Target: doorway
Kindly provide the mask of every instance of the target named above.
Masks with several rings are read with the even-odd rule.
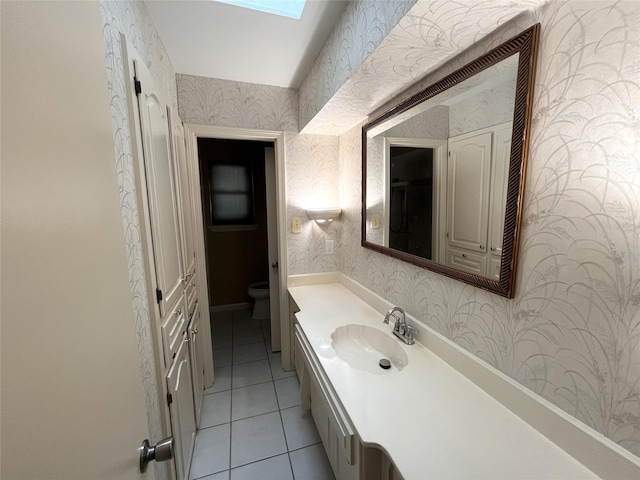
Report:
[[[269,250],[267,202],[267,190],[265,149],[273,149],[273,142],[203,138],[199,138],[198,146],[202,199],[202,205],[210,305],[211,311],[231,310],[251,306],[253,301],[248,292],[249,286],[269,282]],[[264,312],[258,312],[258,316],[264,317]],[[278,240],[271,238],[271,244]],[[271,186],[269,194],[275,189]]]

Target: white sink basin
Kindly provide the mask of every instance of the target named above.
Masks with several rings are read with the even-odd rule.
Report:
[[[400,345],[398,340],[391,335],[369,326],[357,324],[349,324],[337,328],[331,335],[332,347],[339,358],[354,368],[376,374],[396,372],[402,370],[408,363],[408,357]],[[380,367],[379,363],[381,359],[389,359],[392,368],[386,370]]]

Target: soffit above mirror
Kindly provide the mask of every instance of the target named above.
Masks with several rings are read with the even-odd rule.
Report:
[[[330,135],[340,135],[364,121],[369,114],[383,105],[426,75],[479,41],[487,43],[483,47],[487,51],[526,29],[534,22],[528,13],[547,0],[490,1],[492,2],[438,0],[434,1],[418,1],[364,61],[346,81],[342,83],[331,77],[339,73],[329,73],[326,68],[312,70],[300,87],[300,121],[301,133]],[[346,64],[352,56],[347,48],[343,54],[335,53],[329,56],[337,59],[334,71],[350,67],[339,65],[342,58]],[[344,44],[331,37],[315,62],[321,62],[327,48],[344,48]],[[452,63],[450,72],[460,67],[472,59],[462,55]],[[496,30],[490,39],[480,40]],[[358,48],[357,44],[348,48]],[[370,48],[369,44],[360,48]]]

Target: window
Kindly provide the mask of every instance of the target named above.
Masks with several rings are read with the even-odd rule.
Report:
[[[210,183],[211,217],[213,226],[240,225],[255,225],[255,219],[253,193],[253,173],[250,164],[210,164]]]

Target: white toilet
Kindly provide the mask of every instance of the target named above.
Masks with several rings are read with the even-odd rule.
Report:
[[[251,284],[248,286],[248,295],[255,300],[252,318],[256,320],[265,320],[270,318],[270,301],[269,282],[267,281]]]

